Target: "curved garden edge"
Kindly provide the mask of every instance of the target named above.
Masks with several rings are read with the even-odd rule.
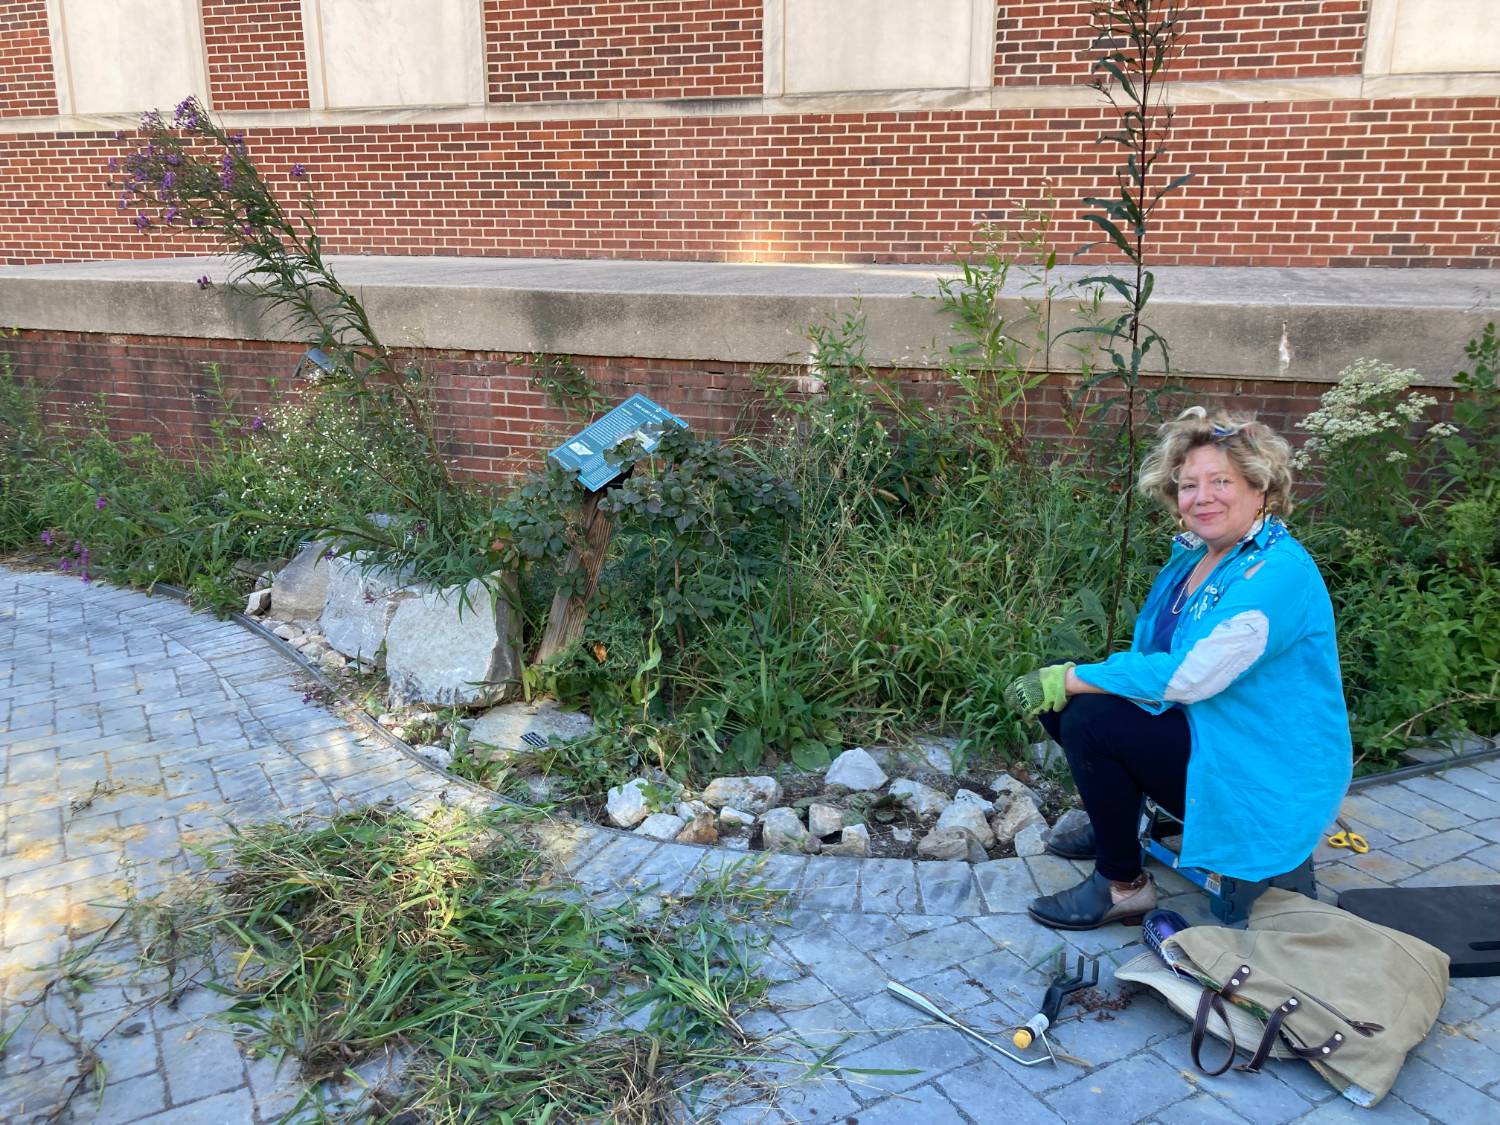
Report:
[[[443,770],[419,754],[360,707],[339,696],[337,685],[315,664],[256,619],[231,610],[227,618],[268,643],[326,689],[345,714],[425,770],[487,802],[517,808],[534,808]],[[779,854],[770,852],[742,853],[709,845],[666,840],[645,840],[628,831],[553,813],[548,820],[558,828],[566,827],[566,851],[576,856],[580,848],[590,839],[606,842],[627,839],[647,847],[643,855],[663,847],[701,853],[713,852],[741,859]],[[1351,793],[1385,783],[1424,776],[1500,757],[1500,737],[1466,736],[1464,742],[1477,741],[1482,745],[1431,761],[1355,778],[1348,787]],[[918,868],[959,863],[972,868],[986,866],[965,861],[890,860],[873,857],[797,856],[788,854],[787,858],[804,863],[819,860],[826,864],[915,864]],[[189,592],[163,582],[153,588],[191,607]],[[1025,861],[1021,859],[986,861],[990,864]],[[560,836],[553,843],[564,844]],[[578,863],[564,863],[576,869]]]

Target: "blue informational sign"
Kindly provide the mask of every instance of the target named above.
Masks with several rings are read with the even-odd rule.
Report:
[[[655,449],[669,426],[687,428],[686,422],[642,395],[635,394],[550,452],[548,457],[562,468],[574,472],[578,481],[586,490],[596,491],[622,474],[622,467],[606,461],[605,452],[626,439],[637,438],[647,452]]]

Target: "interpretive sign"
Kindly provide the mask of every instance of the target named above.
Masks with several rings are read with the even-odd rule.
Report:
[[[605,453],[626,439],[637,439],[647,452],[654,450],[670,426],[688,428],[685,421],[642,395],[635,394],[550,452],[549,457],[563,469],[574,472],[579,483],[589,492],[597,491],[623,473],[623,467],[606,459]]]

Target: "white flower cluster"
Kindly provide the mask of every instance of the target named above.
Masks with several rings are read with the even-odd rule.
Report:
[[[1417,372],[1374,360],[1359,359],[1343,371],[1337,384],[1320,397],[1321,406],[1297,424],[1310,435],[1293,459],[1294,468],[1305,469],[1315,457],[1360,439],[1388,433],[1404,434],[1412,422],[1420,421],[1424,411],[1436,403],[1436,399],[1421,392],[1402,395],[1420,378]],[[1428,431],[1435,436],[1447,436],[1454,429],[1440,422]],[[1408,454],[1394,449],[1384,457],[1389,463],[1405,460]]]

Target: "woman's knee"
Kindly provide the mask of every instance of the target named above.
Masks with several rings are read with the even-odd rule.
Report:
[[[1066,707],[1058,716],[1058,733],[1053,737],[1066,749],[1082,749],[1097,744],[1118,729],[1122,708],[1134,708],[1134,704],[1117,695],[1088,693],[1073,696]]]

